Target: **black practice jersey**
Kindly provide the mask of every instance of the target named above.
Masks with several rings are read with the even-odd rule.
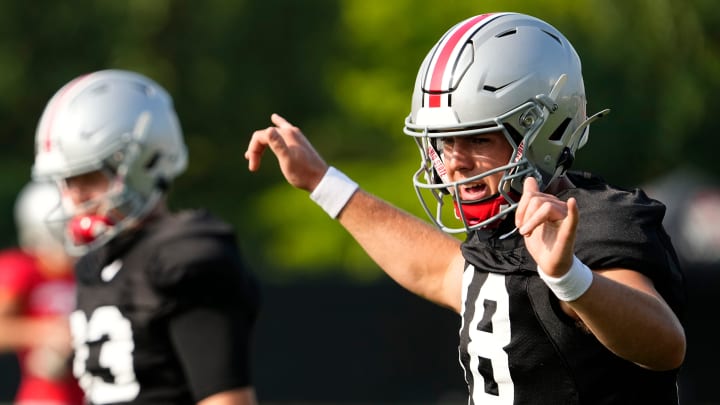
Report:
[[[462,247],[467,262],[463,277],[463,302],[460,335],[460,360],[470,392],[470,404],[533,404],[537,405],[612,404],[678,404],[677,370],[662,372],[650,371],[614,355],[593,336],[562,312],[557,299],[537,274],[536,264],[525,247],[523,238],[516,233],[505,239],[499,237],[514,228],[514,219],[509,217],[493,235],[480,231],[470,234]],[[625,268],[639,271],[653,280],[656,288],[677,314],[681,317],[685,300],[683,277],[669,239],[662,226],[665,207],[639,190],[622,190],[609,186],[599,179],[587,175],[569,174],[576,187],[558,194],[561,199],[576,198],[580,212],[575,248],[576,256],[592,269]]]
[[[249,344],[258,306],[257,283],[244,267],[232,228],[203,211],[188,211],[177,214],[167,214],[155,219],[133,234],[115,238],[107,245],[82,257],[76,266],[78,287],[77,308],[71,315],[71,326],[75,350],[73,371],[85,391],[88,401],[94,404],[192,404],[214,393],[250,385]]]

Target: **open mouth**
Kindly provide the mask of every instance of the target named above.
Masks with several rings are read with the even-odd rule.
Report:
[[[473,201],[480,200],[490,195],[489,187],[484,183],[475,183],[471,184],[464,185],[460,187],[460,196],[461,200],[466,201]]]

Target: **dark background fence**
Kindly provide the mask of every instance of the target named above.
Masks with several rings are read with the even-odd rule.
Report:
[[[457,353],[459,317],[452,312],[429,303],[409,293],[389,280],[362,287],[341,281],[326,281],[265,286],[263,311],[258,323],[254,361],[254,376],[260,402],[266,404],[376,404],[461,405],[467,403],[466,389]],[[712,312],[720,286],[720,271],[696,268],[688,275],[692,293],[687,330],[689,343],[687,359],[680,385],[683,405],[720,404],[716,380],[720,354],[716,349],[717,337],[708,332],[715,320]],[[11,400],[17,379],[14,358],[6,356],[0,364],[0,402]]]

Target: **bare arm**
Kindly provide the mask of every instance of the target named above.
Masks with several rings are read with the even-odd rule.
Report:
[[[650,279],[638,272],[626,269],[614,269],[596,272],[591,286],[588,291],[575,301],[565,303],[584,323],[602,343],[617,355],[649,369],[660,370],[667,370],[679,367],[684,360],[686,345],[683,327],[671,309],[655,289]]]
[[[684,331],[678,319],[647,277],[638,272],[627,269],[614,269],[593,272],[593,280],[588,290],[574,301],[562,302],[563,309],[581,320],[596,337],[612,352],[643,367],[656,370],[667,370],[679,367],[685,357],[686,343]],[[551,195],[540,193],[535,178],[528,178],[525,182],[523,194],[516,215],[516,223],[530,253],[545,273],[558,278],[568,272],[572,261],[578,217],[578,209],[574,198],[564,202]]]
[[[69,373],[68,360],[72,350],[70,340],[69,322],[65,316],[51,316],[40,318],[32,318],[22,314],[22,298],[16,295],[0,289],[0,352],[16,352],[20,350],[28,350],[28,354],[24,359],[22,366],[25,373],[48,379],[56,379]]]
[[[251,387],[242,388],[218,393],[210,396],[202,400],[198,401],[198,405],[257,405],[257,402],[254,389]]]
[[[0,289],[0,352],[10,352],[22,349],[29,349],[37,347],[47,346],[57,351],[65,353],[70,351],[70,337],[69,326],[66,316],[56,316],[32,319],[21,314],[21,298]]]
[[[362,190],[358,190],[341,212],[338,220],[384,271],[406,289],[431,301],[459,312],[461,300],[461,280],[464,263],[459,248],[460,242],[421,220]],[[272,120],[275,125],[254,133],[245,155],[251,171],[258,170],[263,152],[268,148],[274,153],[284,176],[292,186],[308,191],[313,191],[329,167],[298,128],[292,125],[274,113]]]
[[[412,292],[439,305],[450,308],[459,313],[461,302],[461,280],[464,260],[460,252],[460,242],[427,223],[360,189],[352,198],[339,217],[340,222],[379,266],[391,277],[402,286]]]

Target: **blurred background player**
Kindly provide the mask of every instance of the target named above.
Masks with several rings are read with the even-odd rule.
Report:
[[[59,213],[60,194],[55,184],[31,182],[22,189],[17,198],[14,211],[19,247],[6,249],[0,255],[0,350],[17,353],[21,374],[20,383],[14,400],[14,404],[73,405],[82,405],[82,393],[70,370],[71,349],[68,316],[74,305],[75,286],[71,257],[66,254],[58,234],[51,232],[48,220],[53,213]]]
[[[54,179],[62,189],[67,251],[80,257],[77,263],[77,305],[70,318],[74,349],[73,371],[91,404],[155,404],[252,405],[256,403],[250,372],[250,344],[258,307],[258,289],[254,278],[244,265],[233,228],[202,209],[171,212],[165,201],[170,184],[187,167],[187,150],[171,96],[158,83],[139,73],[122,70],[102,70],[76,78],[58,90],[47,105],[38,125],[33,177]]]

